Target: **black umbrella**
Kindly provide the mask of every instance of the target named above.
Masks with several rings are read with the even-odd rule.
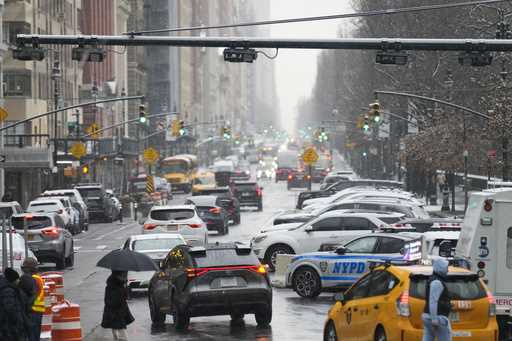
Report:
[[[151,258],[144,254],[126,249],[120,250],[113,250],[98,261],[97,266],[105,268],[116,271],[154,271],[158,270],[158,268],[154,261]]]

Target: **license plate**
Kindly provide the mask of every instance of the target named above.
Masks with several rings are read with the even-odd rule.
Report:
[[[452,301],[452,305],[455,310],[471,310],[472,308],[472,302],[470,301],[466,301],[460,300],[458,301]]]
[[[177,231],[179,226],[180,225],[167,225],[167,230],[170,231]]]
[[[229,287],[236,287],[237,285],[237,281],[235,277],[228,277],[226,278],[220,278],[220,285],[222,288]]]
[[[451,312],[449,316],[450,317],[450,321],[453,322],[460,322],[460,314],[457,312]]]
[[[251,196],[251,193],[242,193],[243,198],[244,197],[248,197]]]
[[[473,334],[469,331],[453,331],[452,334],[454,337],[471,337],[472,335]]]

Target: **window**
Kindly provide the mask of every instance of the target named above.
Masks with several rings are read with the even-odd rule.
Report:
[[[16,43],[16,38],[17,34],[31,34],[31,25],[26,22],[3,22],[3,43],[13,45]]]
[[[379,246],[377,252],[377,253],[384,254],[401,253],[402,250],[403,252],[404,242],[402,239],[389,237],[380,237]]]
[[[376,296],[385,295],[389,293],[399,282],[397,278],[387,271],[382,270],[374,271],[371,280],[371,285],[367,296]]]
[[[0,222],[3,218],[7,219],[11,217],[15,212],[13,212],[13,208],[9,206],[10,207],[0,207]]]
[[[486,297],[486,292],[479,279],[476,275],[465,275],[461,276],[450,276],[445,280],[445,284],[448,291],[448,295],[451,300],[477,300]],[[426,295],[426,286],[428,282],[428,276],[414,276],[411,278],[410,289],[410,293],[411,297],[417,297],[415,298],[425,299]]]
[[[371,230],[373,227],[373,223],[371,227],[368,220],[369,219],[364,218],[354,217],[347,217],[343,218],[343,226],[344,230]]]
[[[4,78],[4,96],[23,96],[30,97],[32,92],[31,85],[31,75],[29,70],[16,72],[12,71],[5,71]]]
[[[150,215],[151,219],[158,220],[185,220],[193,218],[195,214],[195,211],[190,209],[184,209],[182,210],[157,210],[151,211]]]
[[[377,237],[363,237],[346,244],[347,252],[350,253],[373,253],[374,250],[377,242]]]
[[[169,269],[177,269],[182,267],[186,265],[186,257],[185,253],[183,249],[179,247],[177,247],[172,250],[169,253],[166,260],[166,267]]]
[[[19,217],[14,217],[11,219],[13,227],[18,230],[23,230],[24,228],[24,222],[26,222],[28,231],[29,230],[34,230],[41,229],[43,228],[52,226],[52,221],[49,217],[41,216],[35,216],[30,219],[24,220],[26,219],[22,216],[17,216]]]
[[[319,231],[335,231],[342,230],[341,223],[341,218],[336,217],[332,217],[330,218],[326,218],[317,222],[313,224],[313,229]]]
[[[159,239],[146,239],[138,240],[134,241],[132,245],[132,249],[139,252],[143,251],[154,250],[170,250],[179,245],[183,244],[182,240],[178,238],[163,238]]]
[[[371,273],[369,273],[363,277],[351,288],[345,296],[347,301],[350,300],[362,298],[367,297],[369,286],[370,288],[371,280]]]
[[[507,239],[506,258],[506,264],[509,269],[512,268],[512,227],[509,227],[507,231]]]

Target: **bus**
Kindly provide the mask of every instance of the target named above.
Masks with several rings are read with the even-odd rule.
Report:
[[[197,158],[195,155],[187,154],[181,154],[166,158],[161,161],[159,170],[162,175],[172,186],[172,191],[182,191],[186,193],[190,193],[192,189],[192,185],[193,179],[197,170]]]

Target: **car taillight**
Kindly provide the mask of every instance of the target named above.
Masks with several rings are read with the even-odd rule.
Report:
[[[267,273],[267,268],[263,265],[260,264],[259,266],[253,266],[249,267],[249,271],[250,270],[254,272],[259,274],[264,275]]]
[[[189,227],[194,228],[200,228],[201,226],[201,224],[188,224]]]
[[[217,207],[215,208],[208,209],[210,210],[208,211],[215,214],[219,214],[221,213],[221,209]]]
[[[256,193],[258,197],[262,195],[262,191],[261,188],[258,187],[256,190]]]
[[[491,292],[487,291],[487,297],[489,304],[489,316],[495,316],[496,314],[496,304],[495,299]]]
[[[44,236],[52,238],[57,238],[60,234],[60,230],[56,227],[48,227],[43,229],[42,228],[41,232]]]
[[[293,179],[293,175],[288,175],[288,180],[292,180]]]
[[[404,291],[400,296],[397,301],[397,311],[398,315],[405,317],[409,317],[411,315],[410,312],[409,299],[409,295],[408,291]]]
[[[493,201],[492,199],[488,199],[484,201],[484,209],[486,212],[490,212],[492,210],[493,206]]]
[[[310,174],[309,176],[308,174],[305,178],[307,179],[305,180],[310,180],[311,178]]]
[[[155,224],[151,224],[147,223],[149,224],[144,224],[144,230],[152,230],[156,228],[158,226]]]
[[[192,279],[203,275],[209,272],[214,271],[223,271],[230,270],[228,271],[239,270],[248,270],[261,275],[267,275],[267,270],[265,266],[260,264],[261,265],[243,266],[234,266],[218,267],[196,268],[187,268],[186,271],[188,279]]]

